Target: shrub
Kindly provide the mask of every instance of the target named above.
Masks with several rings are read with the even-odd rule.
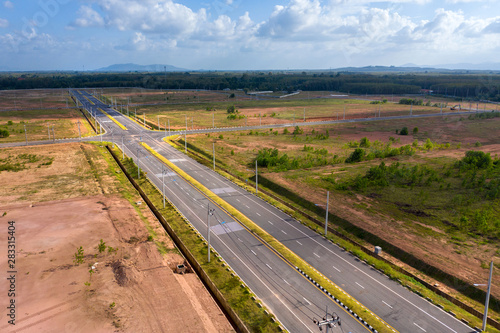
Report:
[[[425,144],[424,143],[424,148],[428,150],[432,150],[434,146],[434,145],[430,139],[428,137]]]
[[[220,139],[224,139],[223,135],[221,133],[218,138]]]
[[[400,132],[399,134],[402,135],[408,135],[409,131],[408,133],[408,129],[407,127],[403,127]]]
[[[417,134],[419,130],[418,127],[414,127],[413,130],[413,134],[416,135]]]
[[[288,128],[285,127],[283,131],[283,134],[286,134],[284,135],[289,134],[289,132]]]
[[[489,153],[485,153],[481,151],[467,151],[464,158],[456,164],[461,170],[473,169],[486,169],[492,166],[492,159]]]
[[[362,147],[366,148],[370,147],[371,144],[368,138],[366,137],[364,137],[360,139],[360,141],[359,146]]]
[[[12,124],[13,126],[13,123],[10,119],[7,123],[7,125],[11,126]]]
[[[362,161],[366,154],[366,152],[364,149],[360,148],[356,148],[351,154],[345,161],[345,163],[353,163]]]
[[[228,106],[227,111],[228,115],[229,114],[237,113],[238,110],[236,109],[234,105],[230,105],[232,106]]]
[[[481,142],[477,141],[474,145],[476,146],[474,147],[481,147],[482,146]]]
[[[6,130],[0,129],[0,138],[6,138],[10,136],[10,134],[8,130]]]
[[[295,135],[299,135],[303,134],[303,130],[298,126],[295,126],[293,133]]]

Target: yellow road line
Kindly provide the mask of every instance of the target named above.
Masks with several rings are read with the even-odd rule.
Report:
[[[103,110],[104,109],[98,108],[98,110],[99,110],[103,113],[108,117],[116,124],[122,129],[124,130],[128,130],[128,129],[113,117]]]

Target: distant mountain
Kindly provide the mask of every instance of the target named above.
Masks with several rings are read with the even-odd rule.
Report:
[[[334,69],[334,71],[339,72],[355,72],[359,73],[382,72],[396,72],[400,73],[403,72],[407,73],[442,72],[448,72],[451,70],[441,68],[421,67],[411,64],[411,66],[404,66],[400,67],[392,66],[376,66],[354,67],[347,67]]]
[[[500,63],[482,63],[478,64],[466,63],[446,64],[442,64],[431,66],[419,66],[411,63],[409,64],[405,64],[400,67],[417,67],[429,69],[430,68],[437,69],[458,70],[463,70],[484,71],[500,71]]]
[[[141,65],[130,63],[126,64],[116,64],[106,67],[95,70],[93,72],[164,72],[165,70],[169,72],[179,72],[188,71],[188,69],[180,68],[170,65],[152,64],[154,65]]]
[[[467,72],[482,73],[489,71],[493,71],[497,72],[500,71],[500,63],[469,64],[454,64],[430,66],[420,66],[413,64],[406,64],[400,67],[394,66],[377,66],[355,67],[347,67],[334,69],[333,71],[338,72],[369,73],[381,73],[385,72],[400,73],[463,73]]]

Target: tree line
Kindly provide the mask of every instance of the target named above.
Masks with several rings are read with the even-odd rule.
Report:
[[[58,88],[94,88],[117,87],[138,87],[152,89],[204,89],[209,90],[236,89],[265,91],[269,90],[290,92],[299,90],[308,91],[336,91],[353,94],[420,94],[423,89],[431,91],[435,94],[454,97],[461,99],[500,101],[500,75],[494,74],[439,74],[431,73],[413,74],[409,73],[397,74],[374,74],[343,72],[309,73],[246,72],[242,73],[232,72],[170,73],[66,73],[8,73],[0,74],[0,90],[13,89]]]

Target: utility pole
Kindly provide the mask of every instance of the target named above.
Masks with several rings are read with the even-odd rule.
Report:
[[[306,122],[306,110],[304,106],[304,114],[303,121]]]
[[[185,152],[187,155],[187,137],[186,133],[188,132],[185,132],[185,141],[184,139],[185,143]]]
[[[215,172],[215,143],[213,143],[213,169]]]
[[[81,140],[81,133],[80,126],[80,122],[78,119],[78,124],[79,138],[80,142]]]
[[[168,128],[169,136],[171,134],[170,125],[170,121],[168,118]]]
[[[26,125],[24,125],[24,129],[26,142],[26,146],[28,146],[28,141],[27,134]]]
[[[140,161],[139,157],[140,149],[138,146],[137,151],[137,159],[138,175],[138,179],[140,179],[140,166],[139,161]]]
[[[122,160],[124,160],[124,148],[125,150],[124,143],[124,136],[122,135],[121,139],[122,137]]]
[[[258,193],[258,166],[257,161],[258,163],[257,159],[255,163],[255,167],[256,183],[256,196]]]
[[[157,116],[158,122],[158,130],[160,130],[160,124],[159,115]]]
[[[328,226],[329,209],[329,191],[327,191],[327,195],[326,208],[325,225],[325,237],[327,236]]]
[[[100,131],[100,140],[102,144],[102,128],[101,123],[99,123]]]
[[[145,112],[144,114],[143,112],[143,123],[145,127],[146,125]]]
[[[48,139],[50,142],[50,125],[48,125]]]
[[[215,128],[215,113],[213,113],[213,128]]]
[[[165,184],[164,178],[165,174],[165,171],[162,165],[162,186],[163,202],[163,208],[167,207],[166,206],[165,201],[165,188],[164,190]]]
[[[53,141],[54,143],[55,141],[55,135],[54,126],[52,126]]]
[[[343,118],[345,121],[346,113],[346,107],[344,104],[344,118]]]
[[[487,318],[489,303],[491,287],[493,270],[493,259],[490,264],[490,268],[488,284],[487,293],[485,304],[485,310],[483,318],[482,331],[484,332],[486,329],[487,322]]]
[[[410,118],[412,115],[412,109],[413,105],[411,102],[410,114]]]
[[[213,216],[215,209],[210,209],[210,203],[208,203],[207,223],[207,233],[208,251],[208,263],[210,263],[210,252],[211,248],[210,241],[210,216]]]
[[[188,129],[187,117],[187,113],[185,116],[186,132]]]

